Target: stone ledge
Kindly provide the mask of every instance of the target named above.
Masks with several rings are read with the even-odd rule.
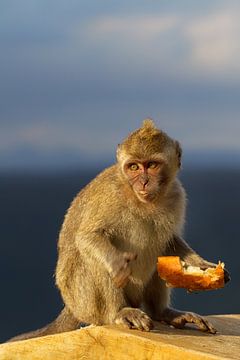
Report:
[[[53,335],[0,345],[0,360],[73,360],[77,359],[100,360],[100,359],[107,360],[113,359],[122,360],[189,360],[240,359],[240,315],[216,315],[207,317],[219,331],[216,335],[211,335],[192,329],[179,330],[157,323],[155,329],[149,333],[135,330],[126,330],[117,326],[93,326],[70,332]]]

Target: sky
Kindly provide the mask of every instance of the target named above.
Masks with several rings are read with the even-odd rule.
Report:
[[[152,117],[156,124],[174,138],[180,141],[186,154],[197,153],[240,154],[240,5],[238,1],[174,0],[170,1],[150,0],[113,1],[69,0],[1,0],[0,8],[0,168],[9,167],[65,166],[83,161],[91,163],[106,158],[114,158],[116,147],[128,133],[140,126],[143,118]]]

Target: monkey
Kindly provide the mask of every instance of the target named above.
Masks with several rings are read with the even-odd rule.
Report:
[[[205,319],[196,313],[177,310],[171,307],[171,289],[167,287],[165,282],[158,277],[156,263],[158,256],[177,255],[189,265],[198,266],[203,269],[216,265],[200,257],[187,243],[183,238],[186,203],[186,193],[178,177],[181,166],[182,151],[180,143],[170,137],[163,131],[157,128],[152,119],[145,119],[140,128],[132,132],[118,145],[115,164],[104,170],[80,191],[73,201],[65,216],[58,239],[58,257],[55,274],[56,282],[64,303],[63,309],[57,318],[50,324],[38,330],[14,337],[9,341],[14,341],[63,332],[77,329],[81,323],[98,325],[115,324],[149,332],[154,326],[153,321],[160,321],[181,329],[188,323],[193,323],[200,330],[214,334],[217,330]],[[225,281],[229,281],[229,273],[225,271]]]

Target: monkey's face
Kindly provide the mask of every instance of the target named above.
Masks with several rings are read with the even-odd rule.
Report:
[[[154,200],[159,194],[163,195],[172,181],[175,177],[181,165],[181,147],[178,141],[173,140],[165,133],[155,127],[153,121],[148,119],[149,120],[144,121],[143,126],[129,135],[122,143],[118,145],[117,152],[117,159],[121,170],[139,200],[146,203]]]
[[[161,186],[166,180],[166,168],[164,160],[151,160],[151,159],[143,161],[135,160],[132,159],[127,161],[124,165],[124,172],[134,192],[140,201],[145,202],[152,201],[161,190]]]

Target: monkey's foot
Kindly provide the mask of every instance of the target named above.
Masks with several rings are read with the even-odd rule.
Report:
[[[134,328],[140,330],[150,331],[153,327],[153,322],[149,316],[138,308],[137,308],[126,307],[119,311],[115,319],[115,323],[131,329],[132,328]]]
[[[159,320],[164,322],[177,328],[183,328],[187,323],[191,323],[195,325],[202,331],[208,332],[214,334],[217,332],[215,328],[206,320],[204,319],[199,315],[195,313],[191,312],[182,312],[174,309],[168,308],[163,311]]]

